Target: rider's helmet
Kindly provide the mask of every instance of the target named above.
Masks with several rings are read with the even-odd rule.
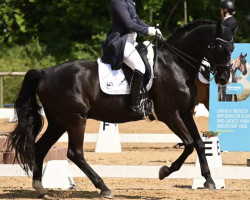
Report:
[[[220,8],[227,9],[229,9],[227,10],[231,13],[229,14],[235,14],[235,10],[234,3],[232,1],[228,0],[222,0],[220,4]]]

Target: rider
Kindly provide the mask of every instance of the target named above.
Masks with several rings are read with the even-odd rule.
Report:
[[[223,25],[229,28],[232,32],[235,37],[238,27],[238,23],[233,15],[235,14],[235,9],[234,4],[232,1],[226,0],[224,0],[220,2],[221,14],[223,21]],[[230,94],[226,94],[226,86],[222,86],[218,88],[219,98],[220,101],[221,97],[219,96],[223,96],[225,98],[221,101],[225,101],[225,100],[230,98],[231,96]]]
[[[140,91],[143,79],[143,75],[145,74],[145,66],[139,54],[135,48],[137,33],[145,36],[148,35],[155,36],[156,33],[161,34],[159,30],[154,27],[150,27],[145,23],[138,17],[136,12],[135,3],[131,0],[112,0],[110,6],[110,12],[112,23],[112,27],[107,36],[106,40],[103,44],[103,52],[102,61],[105,63],[111,64],[113,70],[116,70],[120,68],[123,61],[127,66],[128,66],[134,71],[133,76],[131,82],[131,99],[130,106],[132,110],[141,114],[142,114],[142,109],[140,105]]]
[[[221,0],[220,6],[221,10],[221,14],[223,21],[223,25],[231,29],[234,34],[235,35],[237,31],[236,30],[238,27],[238,23],[234,17],[233,15],[235,14],[235,10],[234,3],[231,1],[227,0],[223,0],[222,2]]]

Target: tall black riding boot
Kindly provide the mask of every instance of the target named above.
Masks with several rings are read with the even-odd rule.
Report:
[[[139,71],[135,69],[134,72],[131,82],[131,102],[130,106],[134,111],[140,113],[138,114],[143,114],[142,107],[140,105],[141,98],[140,93],[142,83],[143,79],[143,74]]]

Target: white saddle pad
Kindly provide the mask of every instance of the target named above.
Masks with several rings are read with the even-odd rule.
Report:
[[[101,61],[101,58],[98,58],[97,63],[98,61],[98,70],[100,83],[100,87],[103,92],[109,94],[115,95],[126,94],[130,94],[130,87],[128,83],[125,78],[123,71],[121,69],[117,70],[112,70],[110,64],[106,64]]]
[[[110,64],[106,64],[101,61],[101,58],[98,58],[97,63],[98,61],[98,70],[100,83],[100,87],[103,92],[107,94],[113,95],[117,95],[130,94],[130,87],[128,83],[122,70],[121,69],[117,70],[112,70]],[[148,52],[150,52],[147,57],[148,57],[151,68],[151,77],[149,82],[146,87],[147,90],[151,90],[150,89],[152,85],[154,76],[153,69],[153,50],[152,45],[147,45],[148,43],[146,41],[143,43],[148,46]]]
[[[128,83],[122,70],[121,69],[117,70],[112,70],[110,64],[106,64],[101,61],[101,58],[98,58],[97,63],[98,61],[98,70],[100,83],[100,87],[103,92],[107,94],[113,95],[117,95],[130,94],[130,87]],[[153,80],[153,74],[146,88],[148,90],[151,88]]]

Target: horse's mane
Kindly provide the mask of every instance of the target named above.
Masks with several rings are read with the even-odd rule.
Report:
[[[173,37],[174,36],[182,34],[185,32],[193,30],[194,28],[199,26],[204,25],[214,24],[214,25],[218,24],[218,21],[211,20],[207,19],[198,19],[200,20],[196,20],[183,26],[176,28],[173,33],[169,38],[169,39]]]

